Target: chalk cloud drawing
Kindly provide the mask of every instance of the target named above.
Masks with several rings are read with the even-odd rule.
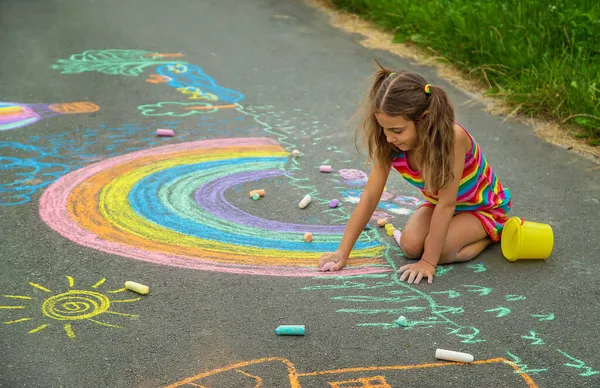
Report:
[[[102,279],[92,286],[90,290],[76,288],[74,277],[66,276],[69,286],[67,291],[57,293],[39,284],[29,282],[36,292],[32,295],[2,295],[1,299],[10,304],[0,305],[0,311],[17,311],[21,317],[2,322],[11,325],[27,326],[29,335],[44,331],[49,327],[56,325],[62,326],[68,338],[75,340],[76,336],[74,324],[85,321],[111,328],[119,329],[123,327],[106,321],[123,320],[119,317],[137,318],[137,315],[115,311],[114,307],[119,306],[120,303],[129,303],[141,300],[141,297],[122,299],[117,299],[112,296],[120,293],[127,292],[125,288],[105,291],[108,295],[99,291],[99,289],[107,279]],[[39,312],[30,312],[29,310],[36,307],[40,309],[42,314],[46,321],[50,320],[50,323],[38,324]]]

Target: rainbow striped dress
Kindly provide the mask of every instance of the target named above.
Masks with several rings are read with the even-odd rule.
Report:
[[[507,215],[511,208],[512,201],[510,190],[504,188],[489,165],[477,143],[464,127],[457,123],[467,134],[471,142],[471,149],[465,156],[464,168],[457,196],[455,212],[470,212],[480,220],[490,238],[494,241],[499,241],[503,227],[508,219]],[[402,150],[393,154],[392,166],[410,183],[421,190],[425,198],[425,202],[420,206],[426,206],[434,208],[438,200],[437,193],[431,195],[425,191],[424,184],[420,171],[414,171],[409,167],[406,156]]]

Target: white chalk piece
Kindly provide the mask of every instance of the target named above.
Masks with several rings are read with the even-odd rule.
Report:
[[[312,200],[311,196],[307,194],[304,197],[300,202],[298,206],[303,209],[304,207],[305,209]]]
[[[471,354],[466,353],[458,352],[442,349],[437,349],[435,354],[435,358],[443,360],[460,362],[469,363],[473,362],[474,358]]]
[[[295,157],[301,156],[300,155],[300,151],[296,149],[292,151],[292,155]]]
[[[332,166],[330,165],[321,165],[320,168],[320,172],[329,173],[333,172],[332,171]]]
[[[149,287],[132,281],[126,281],[125,284],[125,288],[140,294],[144,295],[148,294],[149,291]]]
[[[398,245],[400,246],[401,233],[402,232],[397,229],[393,231],[393,236]]]

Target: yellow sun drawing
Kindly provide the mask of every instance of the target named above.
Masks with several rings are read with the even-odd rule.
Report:
[[[43,316],[60,322],[69,338],[74,340],[76,336],[71,322],[85,320],[101,325],[113,328],[122,328],[119,326],[97,320],[101,314],[108,314],[129,317],[138,317],[140,316],[108,310],[115,304],[139,301],[141,297],[130,299],[112,299],[98,291],[74,289],[75,281],[71,276],[66,276],[69,282],[69,291],[55,294],[50,290],[38,284],[28,282],[31,286],[46,293],[54,294],[41,301],[41,311]],[[5,298],[36,301],[36,297],[19,295],[1,295]],[[52,324],[44,323],[28,331],[29,335],[42,331]],[[25,309],[32,306],[22,305],[0,305],[0,309]],[[35,318],[25,317],[3,323],[12,324],[29,321]],[[107,280],[103,278],[90,288],[97,289]],[[116,290],[105,291],[111,294],[126,292],[126,287]]]

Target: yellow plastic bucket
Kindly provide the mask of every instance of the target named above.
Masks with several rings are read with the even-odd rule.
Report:
[[[506,223],[502,232],[501,243],[502,252],[506,259],[510,261],[514,261],[518,259],[545,259],[549,257],[552,251],[554,240],[553,231],[550,225],[523,220],[518,217],[512,217]]]

